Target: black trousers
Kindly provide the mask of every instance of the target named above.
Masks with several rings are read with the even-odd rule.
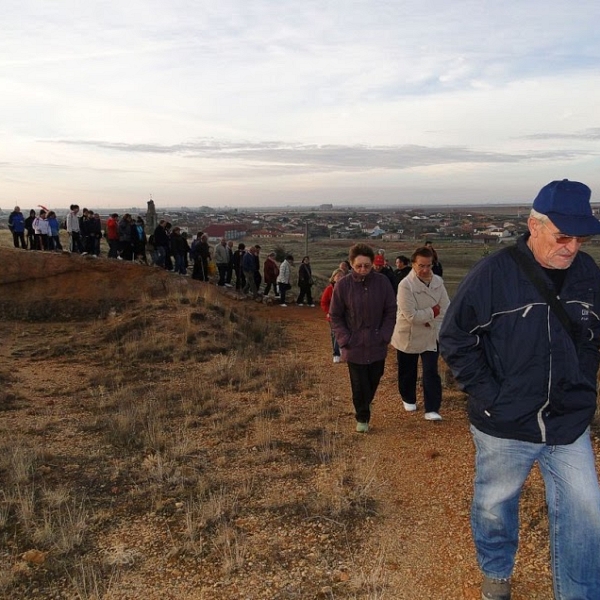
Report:
[[[27,249],[27,245],[25,239],[24,232],[16,232],[12,231],[13,239],[13,243],[15,248],[19,248],[19,241],[20,243],[20,247],[23,249]]]
[[[280,300],[280,304],[286,304],[286,295],[287,291],[291,289],[291,285],[287,283],[279,282],[278,285],[279,294]]]
[[[228,267],[229,266],[225,263],[226,264],[221,263],[217,263],[218,274],[219,274],[218,286],[224,286],[226,282]]]
[[[348,367],[352,392],[352,397],[355,411],[356,421],[364,423],[368,423],[370,419],[370,406],[375,394],[381,378],[384,372],[385,362],[386,359],[368,364],[360,364],[348,362]]]
[[[398,387],[400,395],[403,401],[410,404],[416,404],[417,397],[416,390],[418,371],[418,361],[421,356],[422,370],[422,379],[424,398],[425,412],[439,412],[442,398],[442,392],[441,379],[438,372],[438,360],[439,352],[427,351],[420,354],[408,354],[397,350],[398,374]]]
[[[297,299],[297,304],[299,305],[304,303],[305,299],[308,304],[311,305],[313,304],[311,285],[303,282],[298,284],[300,289],[300,292]]]

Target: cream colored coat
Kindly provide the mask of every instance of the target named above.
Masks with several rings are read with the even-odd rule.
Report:
[[[434,274],[429,286],[421,281],[413,270],[399,283],[397,295],[397,311],[396,322],[391,341],[392,346],[398,350],[411,354],[419,354],[426,351],[436,351],[441,324],[450,302],[448,295],[441,277]],[[433,306],[440,305],[440,313],[434,319]]]

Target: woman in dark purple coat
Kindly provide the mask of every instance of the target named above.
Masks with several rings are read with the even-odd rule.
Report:
[[[396,301],[393,289],[386,277],[373,270],[374,252],[367,244],[357,244],[350,249],[349,258],[352,269],[347,277],[342,278],[335,286],[329,311],[332,328],[341,350],[342,358],[348,365],[353,401],[357,423],[356,430],[361,433],[368,432],[371,413],[371,404],[384,369],[388,346],[394,329],[396,314]]]

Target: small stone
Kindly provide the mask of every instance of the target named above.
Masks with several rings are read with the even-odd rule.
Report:
[[[39,565],[44,563],[47,556],[47,552],[43,552],[35,549],[31,549],[22,554],[21,558],[26,562]]]

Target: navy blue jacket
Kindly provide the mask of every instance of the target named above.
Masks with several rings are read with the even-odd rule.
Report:
[[[444,318],[440,334],[440,350],[461,386],[469,394],[468,409],[470,421],[477,429],[492,436],[554,445],[569,444],[575,441],[591,423],[596,407],[596,378],[600,356],[600,270],[589,255],[579,251],[568,271],[559,297],[579,333],[574,341],[534,285],[505,248],[480,261],[464,279]],[[518,247],[533,260],[533,256],[526,243],[528,234],[518,240]],[[536,262],[542,276],[550,289],[554,289],[551,281]]]
[[[10,213],[8,220],[8,225],[12,232],[17,233],[23,233],[25,229],[25,220],[23,214],[20,212],[14,212],[14,211]]]
[[[255,255],[248,251],[243,254],[242,260],[242,270],[245,272],[249,272],[253,273],[257,271],[257,267],[256,262]]]

